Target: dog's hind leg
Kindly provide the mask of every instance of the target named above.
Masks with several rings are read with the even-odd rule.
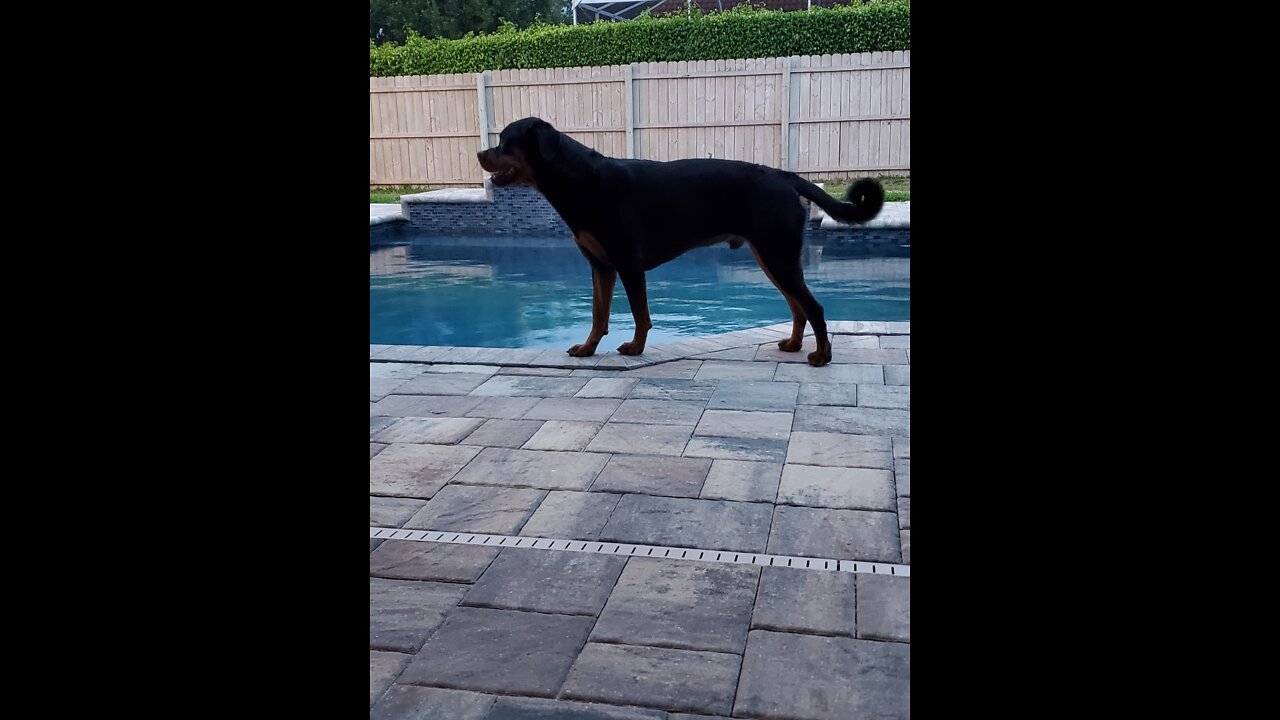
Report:
[[[625,343],[618,347],[618,352],[623,355],[638,355],[643,352],[647,338],[647,333],[652,327],[647,300],[646,284],[644,272],[640,270],[618,271],[636,324],[633,340]]]
[[[796,352],[801,349],[806,322],[804,313],[799,303],[783,290],[753,244],[751,250],[759,267],[779,291],[787,302],[791,311],[793,323],[791,336],[778,342],[779,349],[785,352]]]
[[[807,356],[808,362],[815,367],[820,367],[830,362],[832,357],[831,343],[827,334],[823,308],[812,295],[804,282],[803,271],[798,252],[793,255],[786,252],[757,252],[757,259],[778,288],[789,300],[799,305],[805,318],[814,331],[817,349]],[[796,324],[793,318],[793,339],[797,338],[797,327],[802,339],[803,325]]]

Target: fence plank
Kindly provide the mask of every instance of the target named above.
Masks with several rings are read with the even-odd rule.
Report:
[[[910,171],[910,51],[778,58],[638,63],[628,66],[517,70],[369,79],[370,185],[480,184],[483,175],[475,161],[475,151],[495,145],[501,128],[522,117],[539,116],[606,155],[661,160],[695,157],[728,158],[784,167],[813,178]]]

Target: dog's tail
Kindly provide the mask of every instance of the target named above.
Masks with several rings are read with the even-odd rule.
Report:
[[[836,220],[842,223],[863,223],[875,218],[883,206],[885,197],[883,187],[877,180],[869,178],[859,179],[849,186],[844,202],[840,202],[817,186],[794,173],[782,172],[783,176],[788,180],[799,194],[815,203]]]

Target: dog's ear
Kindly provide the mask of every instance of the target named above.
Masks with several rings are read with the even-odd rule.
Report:
[[[560,133],[548,123],[544,121],[539,121],[533,127],[533,131],[535,136],[540,155],[547,160],[554,160],[557,156],[560,144]]]

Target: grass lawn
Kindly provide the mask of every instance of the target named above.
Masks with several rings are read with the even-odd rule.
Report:
[[[370,203],[397,203],[402,194],[411,194],[441,188],[424,186],[406,186],[396,187],[389,186],[385,187],[370,187]],[[886,201],[893,202],[910,200],[910,176],[906,177],[883,177],[879,178],[886,191]],[[847,179],[839,179],[824,182],[824,189],[833,196],[842,199],[846,188],[851,182]]]
[[[887,202],[910,201],[910,176],[904,177],[880,177],[879,179],[885,189]],[[824,182],[824,189],[830,194],[842,200],[847,188],[851,181],[847,179],[841,179]]]

